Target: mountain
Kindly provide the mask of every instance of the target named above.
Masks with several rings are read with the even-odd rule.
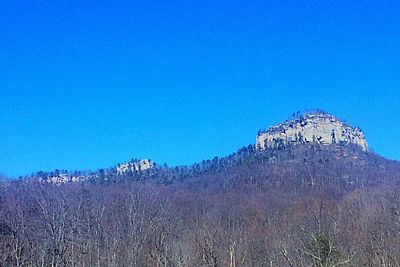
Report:
[[[229,156],[201,161],[190,166],[175,166],[159,165],[148,159],[134,159],[109,168],[95,171],[76,171],[56,170],[50,173],[40,172],[17,181],[0,183],[0,266],[147,266],[186,267],[197,266],[228,267],[307,266],[315,267],[360,266],[400,266],[400,164],[377,155],[370,150],[362,131],[325,112],[315,111],[296,115],[288,120],[258,133],[255,143],[244,147]]]
[[[71,172],[57,170],[49,173],[39,172],[25,179],[30,180],[37,180],[57,184],[74,182],[85,183],[137,181],[143,181],[165,185],[179,182],[179,186],[188,185],[195,189],[194,184],[209,187],[219,188],[223,180],[224,188],[235,187],[247,188],[251,184],[260,188],[292,188],[295,184],[297,188],[318,187],[329,187],[351,188],[367,185],[377,184],[398,178],[399,163],[387,160],[369,151],[367,142],[361,129],[348,124],[325,111],[317,110],[301,113],[297,113],[284,122],[273,126],[266,130],[257,132],[256,144],[243,147],[233,154],[221,158],[217,157],[187,166],[168,167],[164,165],[157,165],[154,161],[147,159],[134,159],[128,162],[118,164],[114,167],[91,172]],[[248,178],[242,179],[247,173],[251,173],[252,183]]]

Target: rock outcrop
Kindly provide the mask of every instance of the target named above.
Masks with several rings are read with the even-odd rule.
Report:
[[[120,175],[121,175],[128,172],[142,171],[150,169],[155,167],[155,163],[152,161],[148,159],[142,159],[140,160],[132,160],[132,161],[120,164],[116,167],[117,174]]]
[[[264,150],[268,148],[276,148],[289,145],[294,145],[304,143],[317,143],[325,145],[332,144],[339,144],[343,145],[354,144],[360,146],[364,151],[368,151],[368,143],[366,142],[364,134],[361,129],[350,126],[334,116],[322,111],[316,111],[305,114],[297,115],[281,124],[272,127],[265,131],[261,131],[257,136],[256,143],[257,149]]]
[[[148,159],[136,159],[128,162],[123,163],[119,164],[115,167],[107,169],[101,169],[95,172],[77,172],[73,173],[73,172],[54,170],[56,171],[48,173],[46,172],[38,172],[37,174],[26,178],[30,179],[35,178],[41,182],[45,182],[59,185],[67,183],[76,182],[86,182],[91,180],[108,179],[104,177],[111,176],[122,176],[131,173],[139,173],[156,167],[156,163]]]

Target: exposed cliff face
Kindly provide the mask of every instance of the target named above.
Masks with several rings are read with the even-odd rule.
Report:
[[[150,169],[155,167],[155,163],[152,161],[148,159],[142,159],[140,160],[134,160],[130,162],[120,164],[116,167],[117,173],[117,174],[121,175],[130,171],[142,171]]]
[[[303,116],[299,116],[293,119],[272,127],[266,131],[260,132],[257,137],[256,141],[256,145],[258,149],[264,150],[268,148],[275,148],[291,144],[312,143],[312,142],[322,144],[355,144],[361,147],[364,151],[368,151],[368,145],[365,139],[364,133],[359,128],[355,128],[350,126],[333,116],[324,112],[313,112]]]

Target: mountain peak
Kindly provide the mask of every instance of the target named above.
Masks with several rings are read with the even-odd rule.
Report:
[[[368,143],[366,142],[364,134],[360,128],[351,126],[334,116],[322,110],[313,110],[300,113],[301,112],[294,113],[291,118],[284,122],[271,127],[267,131],[262,131],[257,135],[256,142],[257,149],[263,150],[270,148],[275,148],[289,145],[293,145],[305,143],[316,143],[325,145],[334,144],[348,145],[353,144],[360,146],[364,151],[368,151]]]

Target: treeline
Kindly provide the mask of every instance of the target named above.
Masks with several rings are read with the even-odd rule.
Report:
[[[225,157],[216,157],[186,166],[180,166],[170,167],[165,163],[161,165],[154,164],[154,168],[144,170],[132,169],[128,169],[122,173],[117,171],[117,167],[112,167],[95,171],[77,171],[79,170],[71,171],[57,169],[51,172],[39,171],[26,176],[19,177],[19,180],[39,180],[51,182],[51,178],[61,176],[79,177],[81,182],[92,183],[123,182],[127,180],[134,181],[153,180],[159,183],[167,184],[208,173],[215,173],[234,166],[240,165],[244,162],[254,162],[255,160],[265,156],[264,152],[256,150],[254,145],[250,145],[241,148],[236,152]],[[132,159],[131,162],[136,162],[140,159]]]
[[[248,186],[266,189],[275,188],[298,189],[304,187],[322,187],[338,188],[339,191],[346,190],[362,186],[376,185],[381,183],[400,179],[400,164],[385,159],[371,152],[365,152],[356,145],[333,145],[305,144],[297,145],[289,144],[282,147],[263,151],[256,149],[254,145],[249,145],[226,157],[217,157],[187,166],[180,166],[170,167],[165,164],[158,165],[154,168],[142,171],[136,170],[130,170],[121,174],[113,167],[96,171],[78,171],[56,170],[52,172],[45,172],[41,171],[20,179],[29,181],[38,180],[51,182],[53,176],[68,175],[72,177],[78,177],[77,181],[84,184],[117,183],[129,181],[145,181],[163,185],[188,183],[192,185],[196,183],[208,187],[216,187],[217,191],[222,187]]]

